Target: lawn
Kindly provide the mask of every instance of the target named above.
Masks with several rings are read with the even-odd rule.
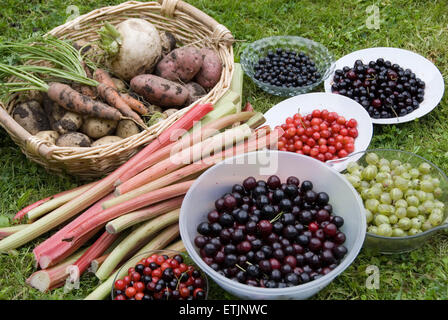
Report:
[[[336,58],[362,48],[381,46],[399,47],[414,51],[430,59],[441,71],[447,81],[448,65],[448,2],[444,0],[434,1],[391,0],[375,1],[349,0],[332,1],[322,0],[261,0],[245,1],[223,0],[187,0],[192,4],[204,11],[228,27],[238,41],[235,45],[235,60],[239,61],[239,55],[246,42],[274,35],[298,35],[320,42],[332,51]],[[421,248],[408,254],[385,256],[363,250],[351,266],[346,271],[314,298],[321,299],[448,299],[448,234],[439,234]],[[19,150],[4,130],[0,131],[0,224],[4,224],[24,205],[63,190],[76,186],[79,182],[72,177],[49,174],[41,167],[29,161]],[[413,122],[399,125],[375,126],[371,147],[395,148],[414,152],[430,160],[448,173],[448,98],[446,94],[439,106],[430,114]],[[34,32],[45,32],[63,23],[73,12],[68,5],[77,6],[81,15],[99,7],[120,3],[120,1],[98,1],[76,0],[67,1],[3,0],[0,15],[0,40],[13,40],[27,37]],[[80,299],[93,289],[97,281],[91,274],[83,275],[80,289],[65,293],[61,288],[45,295],[26,286],[23,282],[33,271],[32,249],[37,241],[7,255],[0,255],[0,299]],[[244,98],[251,101],[257,110],[265,111],[283,99],[268,95],[259,89],[246,76],[244,84]],[[380,280],[378,289],[367,289],[366,284],[366,268],[373,265],[378,267]],[[378,5],[380,16],[379,29],[368,29],[365,22],[371,14],[366,12],[366,8],[373,4]],[[213,283],[211,297],[216,299],[230,297]],[[322,85],[316,91],[323,91]]]

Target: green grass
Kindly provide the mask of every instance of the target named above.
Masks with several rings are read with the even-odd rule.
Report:
[[[359,49],[377,46],[389,46],[405,48],[417,52],[434,62],[447,80],[448,70],[448,3],[444,0],[437,1],[397,0],[372,1],[350,0],[339,1],[311,0],[296,1],[276,0],[235,1],[230,0],[187,0],[192,4],[204,11],[228,27],[238,41],[235,46],[236,61],[245,43],[271,35],[298,35],[318,41],[329,48],[337,58]],[[448,236],[441,233],[420,249],[408,254],[388,256],[375,254],[364,250],[347,270],[314,298],[321,299],[448,299]],[[10,217],[24,205],[77,184],[76,179],[50,174],[25,158],[3,129],[0,134],[0,217]],[[386,126],[375,126],[371,147],[385,147],[413,151],[430,160],[448,172],[448,99],[446,94],[439,106],[430,114],[411,123]],[[33,32],[45,32],[64,22],[70,14],[66,10],[67,5],[76,5],[82,15],[97,7],[119,3],[119,1],[92,1],[82,0],[41,2],[36,0],[25,1],[3,0],[0,15],[0,40],[12,40],[29,37]],[[0,299],[80,299],[97,283],[92,275],[82,276],[81,289],[65,294],[62,288],[45,295],[24,285],[24,281],[34,270],[31,244],[8,255],[0,255]],[[265,111],[283,99],[268,95],[260,90],[246,76],[244,85],[245,99],[250,100],[258,110]],[[372,4],[379,5],[381,22],[379,31],[369,29],[364,25],[367,18],[366,8]],[[370,265],[378,266],[380,273],[380,286],[378,290],[366,288],[366,268]],[[212,283],[211,298],[229,298],[227,294]]]

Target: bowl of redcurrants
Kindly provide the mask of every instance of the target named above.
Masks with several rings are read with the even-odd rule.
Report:
[[[236,296],[246,299],[305,299],[318,292],[349,266],[359,252],[364,240],[366,223],[361,200],[356,191],[344,177],[318,160],[291,152],[265,151],[244,154],[221,162],[202,174],[188,192],[182,205],[179,222],[182,240],[192,260],[220,286]]]
[[[138,256],[142,258],[135,266],[128,269],[126,276],[120,276],[120,271],[117,275],[111,293],[112,300],[140,300],[144,301],[159,300],[206,300],[208,293],[208,280],[204,273],[192,263],[190,263],[183,253],[171,250],[155,250]]]
[[[294,96],[311,91],[329,77],[333,70],[332,64],[333,58],[328,49],[321,44],[308,39],[296,36],[274,36],[258,40],[250,44],[246,47],[241,55],[241,64],[244,71],[261,89],[271,94],[281,96]]]
[[[364,203],[367,226],[366,246],[382,253],[403,253],[419,248],[432,236],[443,229],[448,229],[448,179],[444,172],[434,164],[420,156],[409,152],[392,149],[372,149],[360,153],[361,157],[357,160],[350,162],[344,174],[347,179],[358,191]]]

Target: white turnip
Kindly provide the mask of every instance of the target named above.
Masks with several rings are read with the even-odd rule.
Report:
[[[106,22],[105,26],[100,30],[101,41],[101,45],[108,55],[108,63],[110,68],[115,75],[123,79],[128,81],[135,76],[144,73],[151,73],[162,54],[161,40],[158,32],[154,25],[149,22],[142,19],[132,18],[122,22],[115,27]]]

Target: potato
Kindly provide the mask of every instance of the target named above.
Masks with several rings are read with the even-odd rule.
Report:
[[[56,145],[60,147],[90,147],[91,145],[91,141],[89,137],[82,133],[76,132],[71,132],[60,136],[56,141]]]
[[[200,51],[203,57],[203,63],[201,68],[195,77],[195,81],[199,84],[206,89],[211,89],[217,84],[220,79],[223,67],[221,60],[215,51],[208,48],[204,48]]]
[[[191,104],[195,101],[206,95],[206,92],[204,88],[200,85],[195,82],[190,82],[186,84],[185,87],[189,92],[189,96],[185,104],[187,105],[187,106]]]
[[[162,48],[162,54],[166,55],[167,54],[176,48],[176,40],[173,34],[169,32],[163,31],[165,32],[160,32],[160,36]]]
[[[82,115],[76,113],[70,112],[66,112],[62,118],[54,124],[54,127],[56,131],[60,134],[64,134],[70,132],[76,131],[80,128],[83,123],[83,119]]]
[[[55,102],[53,101],[45,94],[43,101],[43,108],[48,118],[50,126],[52,130],[56,131],[56,123],[64,116],[67,111],[67,110],[60,106]]]
[[[203,57],[198,49],[190,46],[178,48],[172,51],[161,60],[157,65],[155,74],[163,78],[173,81],[179,81],[185,83],[190,81],[199,71],[203,63]]]
[[[154,75],[147,74],[145,75],[140,75],[133,78],[130,85],[132,90],[145,98],[149,103],[164,107],[178,107],[184,104],[188,97],[188,90],[183,86],[179,84]]]
[[[114,131],[117,126],[117,121],[97,118],[87,118],[84,122],[83,126],[81,127],[81,131],[91,138],[96,139],[109,135]]]
[[[34,100],[31,100],[27,102],[20,103],[14,108],[13,112],[13,116],[14,120],[32,135],[36,134],[40,131],[50,130],[49,122],[47,117],[39,102]]]
[[[36,137],[42,140],[46,141],[51,144],[55,144],[59,136],[59,133],[56,131],[49,130],[45,131],[41,131],[34,135]]]
[[[111,144],[122,140],[122,138],[117,136],[106,136],[99,139],[92,143],[91,147],[95,147],[103,145]]]
[[[123,138],[123,139],[133,135],[137,134],[141,131],[140,130],[136,124],[131,120],[120,120],[117,127],[116,134],[117,136]]]

